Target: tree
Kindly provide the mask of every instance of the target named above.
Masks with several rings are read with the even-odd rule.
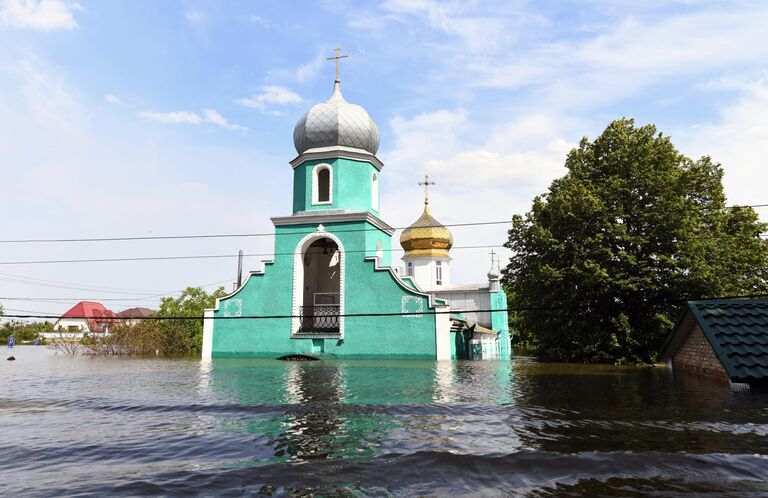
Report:
[[[535,198],[531,211],[514,217],[506,246],[514,252],[504,276],[505,286],[510,290],[510,307],[529,308],[513,314],[514,323],[523,330],[526,337],[536,345],[540,358],[551,360],[600,362],[653,362],[685,299],[767,292],[768,242],[759,237],[767,229],[752,208],[726,208],[722,183],[723,169],[706,156],[695,162],[679,153],[670,141],[651,125],[636,128],[632,119],[615,120],[593,143],[584,138],[566,159],[567,175],[552,182],[548,192]]]
[[[226,294],[224,288],[220,287],[210,295],[201,288],[187,287],[178,298],[168,297],[162,298],[160,307],[154,316],[160,318],[169,318],[169,320],[160,320],[159,324],[164,342],[162,349],[168,352],[181,352],[201,349],[202,345],[204,309],[213,307],[217,298]],[[200,317],[200,320],[183,320],[173,319],[181,317]]]

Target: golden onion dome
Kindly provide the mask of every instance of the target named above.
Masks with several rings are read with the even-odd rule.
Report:
[[[419,219],[402,232],[400,239],[400,243],[405,252],[404,257],[449,257],[448,252],[453,244],[453,240],[451,232],[434,218],[429,211],[428,202],[425,202],[424,212]]]

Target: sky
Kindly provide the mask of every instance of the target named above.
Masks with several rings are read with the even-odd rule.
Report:
[[[389,0],[378,2],[331,0],[317,2],[188,0],[178,1],[0,0],[0,240],[272,232],[270,217],[290,214],[294,124],[309,107],[330,97],[334,77],[333,48],[342,47],[341,81],[346,100],[364,106],[381,129],[381,217],[394,227],[407,226],[420,216],[424,194],[417,184],[427,173],[437,184],[430,195],[432,213],[443,223],[502,221],[529,210],[532,200],[564,173],[564,157],[583,137],[596,138],[614,118],[631,117],[640,125],[652,123],[690,158],[708,155],[724,166],[727,197],[732,204],[767,204],[768,110],[768,1],[477,1]],[[231,287],[237,270],[235,258],[79,263],[18,263],[45,260],[202,255],[270,254],[274,240],[267,237],[71,243],[0,243],[0,302],[8,314],[28,312],[60,314],[81,299],[98,300],[115,311],[135,306],[156,307],[160,296],[177,295],[186,286]],[[489,248],[452,250],[452,283],[483,282],[490,265]],[[507,239],[505,224],[452,228],[455,246],[500,245]],[[260,256],[246,257],[245,270],[261,269]]]

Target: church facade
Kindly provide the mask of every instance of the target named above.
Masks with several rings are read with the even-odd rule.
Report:
[[[298,156],[290,162],[293,169],[293,204],[292,215],[271,218],[275,228],[274,260],[264,261],[262,270],[250,272],[243,284],[232,293],[217,300],[214,308],[205,311],[203,358],[245,356],[276,358],[294,354],[356,358],[411,358],[416,359],[509,358],[506,296],[499,284],[498,263],[492,262],[486,283],[464,286],[451,286],[449,252],[453,242],[451,232],[430,215],[427,195],[422,216],[401,234],[404,267],[393,264],[391,246],[395,229],[381,219],[379,191],[383,164],[376,155],[379,145],[379,128],[363,108],[345,101],[337,78],[331,98],[312,107],[297,123],[293,137]]]

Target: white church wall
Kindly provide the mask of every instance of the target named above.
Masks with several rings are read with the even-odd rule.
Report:
[[[476,290],[463,290],[444,292],[435,292],[436,297],[447,301],[453,311],[462,311],[465,319],[476,322],[487,327],[491,327],[491,312],[477,312],[473,310],[487,310],[491,308],[490,294],[488,289],[480,289]]]

